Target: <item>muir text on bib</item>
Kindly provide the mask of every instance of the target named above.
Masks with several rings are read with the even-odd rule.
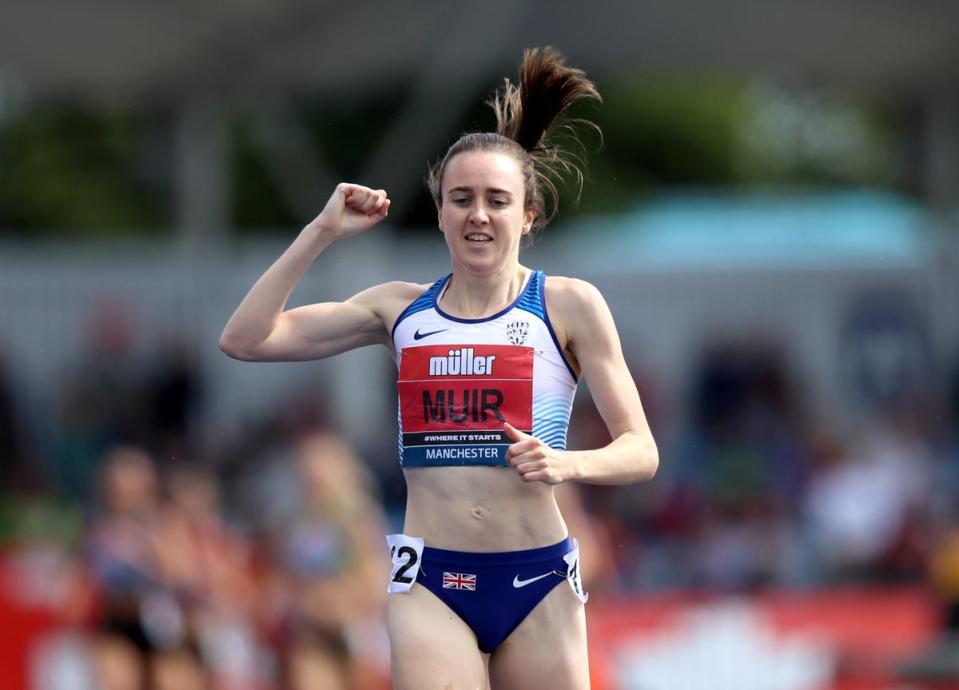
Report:
[[[458,344],[409,347],[403,349],[400,362],[398,384],[404,467],[418,467],[460,465],[507,465],[506,450],[511,443],[503,430],[505,421],[529,434],[532,427],[532,387],[534,352],[531,347],[507,345],[478,345]]]

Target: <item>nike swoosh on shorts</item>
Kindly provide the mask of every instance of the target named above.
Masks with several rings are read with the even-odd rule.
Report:
[[[532,583],[536,581],[547,577],[553,574],[552,572],[547,572],[547,573],[531,578],[524,580],[519,579],[518,575],[514,576],[513,585],[514,588],[521,588]]]
[[[420,333],[418,329],[413,336],[414,340],[419,340],[427,337],[444,331],[449,329],[441,329],[434,331],[424,333]]]

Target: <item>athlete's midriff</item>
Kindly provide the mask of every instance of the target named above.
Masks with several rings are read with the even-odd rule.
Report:
[[[405,469],[408,496],[404,533],[423,538],[428,546],[463,551],[492,552],[536,548],[556,543],[566,536],[567,530],[555,501],[552,486],[537,482],[524,483],[513,468],[485,467],[432,467]]]

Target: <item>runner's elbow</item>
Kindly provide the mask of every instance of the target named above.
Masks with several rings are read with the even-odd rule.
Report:
[[[250,349],[246,348],[242,343],[224,333],[219,340],[219,349],[230,358],[242,361],[253,361],[255,358]]]
[[[642,482],[651,480],[656,474],[659,466],[659,454],[657,446],[652,436],[648,434],[644,434],[637,450],[637,456],[636,481]]]
[[[659,455],[657,447],[654,441],[650,440],[649,447],[643,455],[642,460],[640,477],[640,481],[649,481],[656,475],[659,465]]]

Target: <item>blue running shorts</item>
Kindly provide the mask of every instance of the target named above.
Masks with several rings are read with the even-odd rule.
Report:
[[[442,601],[472,629],[477,638],[479,649],[486,653],[492,652],[526,617],[545,596],[560,582],[567,581],[578,598],[585,603],[587,596],[582,589],[579,567],[579,550],[577,541],[568,538],[551,546],[511,552],[462,552],[425,546],[422,539],[401,534],[387,535],[387,542],[391,552],[392,568],[389,593],[409,592],[415,582],[426,588]]]

